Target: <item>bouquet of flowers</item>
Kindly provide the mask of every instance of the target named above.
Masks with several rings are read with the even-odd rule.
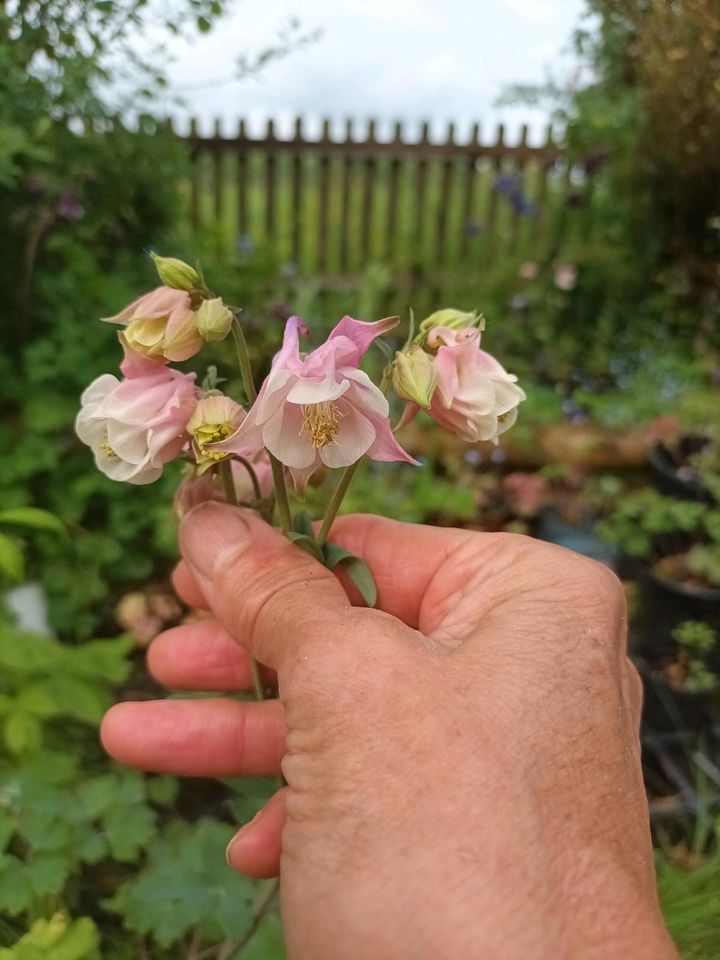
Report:
[[[291,316],[286,323],[282,344],[257,392],[240,314],[208,287],[201,270],[177,259],[152,255],[162,284],[104,322],[117,324],[124,357],[120,365],[122,380],[111,374],[100,375],[83,393],[75,428],[80,439],[92,448],[98,469],[114,480],[144,485],[157,479],[168,462],[183,457],[190,466],[177,491],[176,508],[180,515],[202,500],[216,499],[258,510],[270,522],[276,522],[289,539],[330,568],[342,566],[370,606],[376,601],[372,574],[361,560],[328,540],[333,522],[361,459],[419,464],[399,443],[396,434],[423,408],[436,422],[469,443],[497,440],[516,421],[518,405],[526,396],[515,380],[480,344],[484,321],[480,314],[444,308],[423,319],[416,332],[412,318],[404,346],[393,352],[383,338],[398,326],[397,316],[366,323],[345,315],[321,344],[308,351],[301,349],[309,331],[301,317]],[[194,373],[184,373],[171,366],[198,354],[204,344],[233,336],[245,395],[242,403],[217,389],[217,378],[212,367],[201,389]],[[302,502],[309,479],[322,470],[341,471],[318,527],[303,509],[292,514],[289,486]],[[380,346],[387,360],[379,385],[360,366],[372,344]],[[397,426],[392,427],[387,394],[391,388],[405,404]]]

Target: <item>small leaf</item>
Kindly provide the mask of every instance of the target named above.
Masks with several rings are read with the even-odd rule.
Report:
[[[322,548],[313,537],[304,534],[291,531],[286,535],[293,543],[318,560],[322,562]]]
[[[297,533],[313,538],[314,538],[314,534],[311,519],[306,511],[300,511],[293,517],[293,530]]]
[[[10,752],[16,755],[29,754],[34,753],[42,745],[42,728],[36,717],[24,711],[16,710],[6,718],[4,732],[5,742]]]
[[[67,532],[66,527],[59,518],[49,511],[32,507],[20,507],[16,508],[0,511],[0,523],[26,527],[63,534]]]
[[[23,580],[25,571],[25,565],[22,550],[19,544],[13,539],[0,532],[0,574],[3,574],[12,581],[19,582]]]
[[[372,574],[366,563],[358,557],[336,544],[326,543],[323,549],[325,566],[329,569],[341,565],[357,588],[368,606],[373,608],[377,601],[377,588]]]

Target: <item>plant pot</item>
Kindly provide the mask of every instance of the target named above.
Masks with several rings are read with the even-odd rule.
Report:
[[[664,657],[675,656],[676,646],[671,634],[678,625],[687,620],[701,621],[720,631],[720,589],[693,587],[665,579],[656,574],[650,567],[644,566],[639,569],[638,586],[640,615],[642,619],[636,651],[653,665]]]
[[[659,441],[652,445],[648,453],[648,457],[655,488],[662,494],[680,499],[709,502],[714,500],[697,478],[693,477],[691,472],[683,476],[683,466],[678,463],[666,446]],[[700,452],[709,442],[706,437],[688,436],[681,439],[678,446],[682,460],[693,454]]]
[[[643,731],[658,734],[681,733],[685,731],[710,733],[718,728],[720,720],[716,704],[717,694],[713,692],[697,692],[673,688],[661,673],[640,665],[640,673],[643,684],[644,695],[643,704]]]
[[[542,507],[534,521],[533,534],[536,538],[548,542],[554,543],[601,562],[614,569],[617,558],[616,551],[594,533],[596,518],[590,511],[584,512],[576,522],[569,521],[553,506]]]

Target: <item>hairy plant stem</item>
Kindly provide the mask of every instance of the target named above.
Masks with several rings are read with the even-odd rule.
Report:
[[[232,332],[235,344],[238,361],[244,389],[248,403],[251,405],[255,400],[257,396],[254,383],[249,353],[246,340],[241,326],[236,315],[232,323]]]
[[[219,463],[218,467],[224,486],[227,502],[235,507],[239,505],[234,484],[230,459],[225,459]],[[253,657],[250,657],[250,666],[254,693],[256,700],[261,701],[265,699],[265,688],[262,679],[259,665]],[[254,476],[254,471],[250,471]]]
[[[316,539],[319,544],[323,545],[326,541],[336,516],[353,478],[362,460],[358,460],[345,469],[334,491],[328,506],[321,526]]]
[[[235,315],[232,325],[232,331],[245,393],[249,403],[253,403],[257,397],[252,375],[252,371],[247,343],[241,325]],[[281,529],[286,534],[293,528],[287,489],[282,466],[272,454],[270,456],[275,493]]]
[[[229,459],[224,459],[219,463],[218,468],[223,485],[226,498],[228,503],[233,506],[238,506],[239,504],[232,475],[231,462]]]
[[[292,520],[288,495],[282,464],[271,454],[269,454],[270,458],[280,525],[283,533],[287,534],[292,528]]]

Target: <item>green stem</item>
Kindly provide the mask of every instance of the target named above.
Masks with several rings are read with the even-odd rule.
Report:
[[[251,404],[256,400],[257,396],[254,384],[249,354],[246,341],[242,327],[237,318],[234,316],[232,328],[244,389],[248,400]],[[270,455],[275,492],[281,528],[286,535],[292,529],[292,520],[287,490],[282,465],[274,456]]]
[[[320,529],[317,536],[317,541],[321,546],[325,543],[330,532],[332,525],[353,478],[361,461],[360,459],[346,468],[336,487],[327,509]]]
[[[275,492],[281,529],[285,534],[289,533],[292,528],[292,520],[288,495],[282,464],[271,454],[269,454],[271,463]]]
[[[238,501],[231,468],[231,462],[228,458],[219,463],[219,472],[222,480],[227,501],[231,505],[238,506]]]
[[[256,400],[257,394],[254,383],[249,353],[246,340],[241,325],[236,317],[233,317],[232,332],[234,340],[244,389],[248,402],[251,404]]]

